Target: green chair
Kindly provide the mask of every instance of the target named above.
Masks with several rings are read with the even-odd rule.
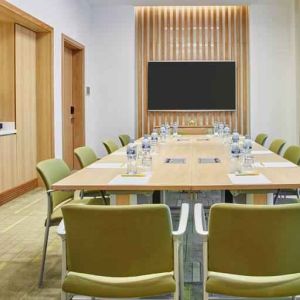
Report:
[[[265,143],[268,137],[268,135],[264,133],[260,133],[262,134],[258,134],[255,139],[255,142],[263,146],[264,146]]]
[[[81,168],[83,168],[89,165],[98,160],[98,158],[95,152],[91,148],[87,146],[83,146],[83,147],[76,148],[74,151],[74,153],[79,162]]]
[[[51,186],[56,182],[66,177],[71,174],[70,169],[64,161],[60,159],[50,159],[42,161],[37,164],[37,170],[41,177],[44,183],[47,190],[48,207],[47,208],[47,217],[45,221],[45,230],[44,243],[43,247],[41,268],[39,280],[39,287],[42,287],[44,274],[46,255],[48,240],[50,226],[57,226],[62,219],[62,212],[61,210],[62,206],[70,202],[80,204],[98,204],[98,200],[90,199],[74,199],[74,192],[67,192],[55,191],[51,190]]]
[[[121,143],[121,144],[123,147],[129,144],[131,139],[129,135],[123,134],[121,135],[119,135],[119,139]]]
[[[167,205],[160,204],[156,205],[100,206],[83,206],[69,205],[62,208],[64,220],[59,227],[57,232],[61,236],[63,244],[62,249],[67,249],[63,254],[62,295],[66,300],[70,294],[106,298],[123,298],[148,297],[163,294],[175,293],[175,299],[183,298],[183,278],[182,243],[187,224],[189,208],[188,204],[183,204],[178,230],[172,233],[172,224],[170,211]]]
[[[107,140],[103,141],[103,144],[108,154],[110,154],[114,152],[119,149],[118,145],[113,141],[111,140]]]
[[[283,156],[284,158],[293,163],[299,166],[300,166],[300,147],[296,145],[293,145],[288,147]],[[285,190],[280,190],[279,194],[279,198],[282,198],[282,195],[286,200],[286,196],[293,195],[298,196],[296,197],[300,198],[300,190],[298,189],[294,190],[292,189],[289,189]],[[278,199],[280,203],[283,203],[279,200],[281,199]]]
[[[300,146],[294,145],[288,147],[283,156],[286,159],[295,164],[299,166],[300,164]]]
[[[292,296],[295,300],[295,296],[300,294],[300,204],[270,206],[260,205],[216,204],[212,206],[210,213],[208,231],[205,231],[202,221],[202,204],[196,204],[194,214],[196,231],[201,237],[203,244],[203,299],[207,300],[209,293],[241,297],[255,297],[259,298],[278,297],[285,297]]]
[[[84,147],[75,148],[74,153],[79,162],[81,168],[84,168],[98,160],[98,158],[95,152],[91,148],[87,146],[82,146]],[[109,204],[109,197],[106,195],[104,191],[81,191],[81,196],[84,197],[99,197],[99,196],[104,200],[105,204]]]
[[[280,154],[282,150],[282,149],[286,143],[286,141],[282,139],[276,139],[274,140],[273,140],[269,147],[269,150],[275,153],[276,154],[280,155]]]

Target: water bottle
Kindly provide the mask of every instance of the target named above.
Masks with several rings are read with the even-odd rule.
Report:
[[[234,131],[232,135],[232,142],[234,143],[238,143],[239,141],[239,133],[236,131]]]
[[[238,142],[233,142],[231,145],[231,153],[230,168],[230,172],[233,173],[240,172],[241,170],[240,155],[241,151]]]
[[[173,126],[173,136],[177,136],[178,134],[178,126],[177,122],[174,122],[172,128]]]
[[[137,172],[137,149],[135,144],[133,143],[129,143],[127,146],[127,174],[136,174]]]
[[[214,136],[217,136],[218,134],[218,126],[219,128],[218,122],[214,122]]]
[[[218,126],[218,135],[222,137],[224,132],[224,126],[225,128],[224,123],[220,122]]]
[[[170,133],[170,126],[167,121],[165,125],[166,136],[168,136]]]
[[[249,135],[246,135],[243,143],[243,149],[245,154],[247,154],[251,153],[252,147],[252,141]]]
[[[144,138],[142,142],[142,165],[146,171],[151,171],[152,166],[152,162],[151,149],[150,139],[147,138],[147,139]]]
[[[162,142],[166,142],[166,129],[164,125],[161,125],[160,130],[161,143]]]
[[[153,131],[151,134],[151,150],[152,152],[156,152],[158,143],[158,136],[157,132]]]

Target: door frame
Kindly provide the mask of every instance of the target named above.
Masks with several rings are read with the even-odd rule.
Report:
[[[64,143],[66,134],[65,127],[65,121],[66,115],[70,112],[66,112],[64,108],[65,101],[64,96],[64,59],[65,61],[64,49],[67,48],[73,51],[76,51],[76,53],[78,61],[75,61],[76,65],[76,72],[72,72],[72,81],[76,83],[72,85],[73,102],[74,100],[73,104],[76,108],[75,109],[74,129],[76,130],[76,134],[73,140],[73,145],[74,149],[81,146],[85,145],[85,91],[84,93],[85,85],[85,46],[66,35],[62,33],[61,52],[61,66],[62,70],[61,75],[62,76],[61,80],[62,110],[62,135],[63,157],[64,159],[64,150],[66,146]],[[78,167],[75,158],[73,167]]]

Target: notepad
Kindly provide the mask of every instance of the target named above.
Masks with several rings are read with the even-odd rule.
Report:
[[[166,158],[165,161],[165,163],[170,164],[184,164],[186,163],[186,159],[184,158]]]
[[[198,161],[199,163],[204,164],[215,163],[219,163],[221,162],[219,158],[213,157],[202,157],[204,158],[199,158]]]
[[[251,154],[256,155],[270,154],[274,153],[272,151],[268,150],[253,150],[252,149]]]
[[[262,167],[269,168],[287,168],[296,167],[298,166],[292,163],[287,161],[288,162],[263,162],[261,163]]]
[[[100,163],[95,163],[88,166],[87,168],[92,169],[113,169],[126,168],[126,164],[124,163],[102,163],[98,162]]]
[[[144,176],[125,176],[119,175],[112,179],[108,184],[111,185],[143,185],[147,184],[151,176],[151,174],[147,174]]]
[[[238,176],[234,174],[228,174],[229,179],[230,179],[233,184],[248,185],[267,184],[271,183],[269,179],[265,176],[263,174],[255,175],[256,176],[250,175],[242,176]]]

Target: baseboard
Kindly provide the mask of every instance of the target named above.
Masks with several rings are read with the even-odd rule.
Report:
[[[29,181],[18,186],[8,190],[1,193],[0,194],[0,206],[27,192],[37,187],[38,185],[38,179],[36,178],[34,179]]]

